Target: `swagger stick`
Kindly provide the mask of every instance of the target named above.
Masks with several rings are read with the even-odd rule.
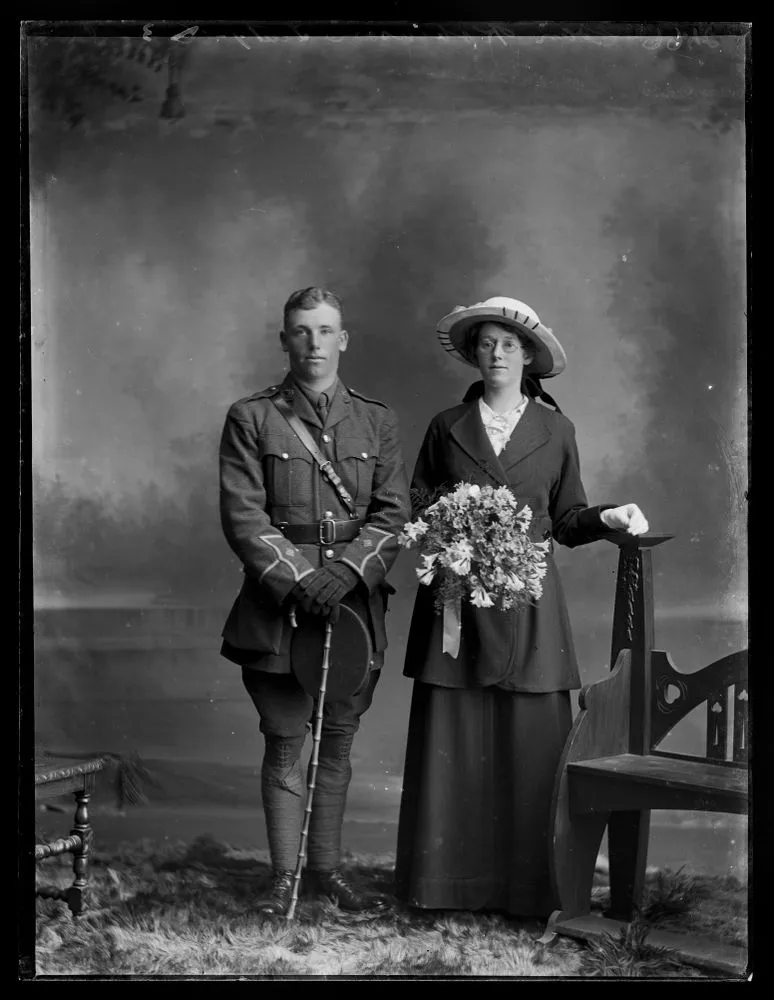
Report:
[[[333,624],[329,617],[326,622],[321,679],[318,697],[313,738],[313,747],[307,789],[307,795],[297,863],[295,871],[292,894],[285,919],[289,921],[293,919],[298,899],[299,887],[306,857],[306,847],[310,824],[318,763],[322,729],[324,701],[326,692]]]

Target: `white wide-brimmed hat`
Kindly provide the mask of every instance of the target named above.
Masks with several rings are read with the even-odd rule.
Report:
[[[524,373],[545,379],[560,374],[566,366],[566,354],[550,328],[543,325],[534,310],[525,303],[512,298],[500,296],[491,298],[468,307],[458,306],[437,324],[438,337],[444,349],[459,360],[474,367],[478,367],[475,360],[467,352],[467,335],[471,329],[485,322],[494,322],[514,329],[529,340],[534,350],[534,358]]]

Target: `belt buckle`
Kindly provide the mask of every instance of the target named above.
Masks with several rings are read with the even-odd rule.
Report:
[[[336,532],[336,524],[334,518],[324,518],[320,520],[318,527],[319,535],[319,543],[322,545],[330,545],[335,542]],[[328,534],[327,528],[330,528],[330,538]]]

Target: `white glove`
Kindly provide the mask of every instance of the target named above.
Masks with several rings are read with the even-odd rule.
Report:
[[[646,533],[649,528],[648,522],[638,506],[634,502],[617,507],[604,510],[600,513],[601,518],[607,527],[613,530],[624,531],[633,535],[640,535]]]

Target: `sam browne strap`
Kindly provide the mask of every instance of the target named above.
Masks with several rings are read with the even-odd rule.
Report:
[[[291,405],[283,397],[273,399],[274,404],[286,420],[298,438],[313,458],[323,474],[329,482],[350,514],[350,517],[354,519],[359,517],[354,501],[330,462],[324,455],[303,423],[293,410]]]

